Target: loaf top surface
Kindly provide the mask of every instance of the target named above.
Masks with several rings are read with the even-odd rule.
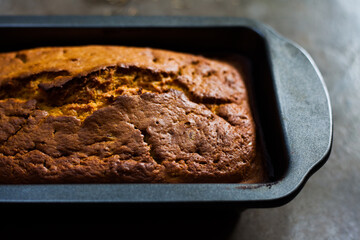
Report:
[[[7,183],[129,182],[257,182],[262,180],[264,171],[256,150],[256,132],[241,71],[230,64],[193,55],[155,49],[112,46],[83,46],[81,47],[57,47],[41,48],[0,54],[0,182]]]

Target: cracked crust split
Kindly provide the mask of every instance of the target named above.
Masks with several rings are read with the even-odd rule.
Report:
[[[256,152],[255,127],[248,102],[246,89],[240,72],[229,64],[192,55],[152,49],[108,46],[84,46],[86,47],[43,48],[0,54],[0,124],[0,183],[45,183],[144,182],[259,182],[264,180],[265,172]]]

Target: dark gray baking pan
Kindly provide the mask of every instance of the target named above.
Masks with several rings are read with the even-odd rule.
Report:
[[[169,17],[72,17],[0,17],[0,52],[5,52],[41,46],[52,46],[104,44],[151,47],[198,54],[204,53],[209,54],[228,53],[241,55],[250,61],[252,68],[249,89],[258,128],[259,141],[263,144],[263,152],[269,166],[270,182],[261,184],[84,184],[0,185],[0,203],[14,206],[24,204],[37,205],[74,204],[78,206],[89,204],[96,205],[157,206],[164,207],[170,205],[184,206],[188,205],[203,206],[237,206],[242,208],[257,207],[273,207],[282,205],[293,199],[303,186],[307,179],[325,163],[329,156],[332,143],[332,130],[333,126],[329,97],[322,77],[311,57],[298,45],[282,37],[272,29],[261,23],[249,19],[229,18]]]

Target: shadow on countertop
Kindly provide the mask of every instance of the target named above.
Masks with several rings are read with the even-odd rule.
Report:
[[[196,207],[185,208],[165,207],[144,208],[140,207],[92,207],[76,206],[65,208],[50,206],[39,206],[33,207],[21,206],[1,208],[2,216],[0,228],[1,235],[6,239],[20,239],[33,237],[37,239],[59,239],[142,239],[229,239],[233,232],[239,220],[242,210],[231,208],[222,208]]]

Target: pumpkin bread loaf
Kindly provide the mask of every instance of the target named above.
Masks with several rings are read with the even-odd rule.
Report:
[[[155,49],[112,46],[84,46],[80,47],[58,47],[40,48],[0,54],[0,183],[135,183],[228,182],[262,182],[265,171],[256,151],[256,131],[242,74],[239,70],[227,63],[198,56]]]

